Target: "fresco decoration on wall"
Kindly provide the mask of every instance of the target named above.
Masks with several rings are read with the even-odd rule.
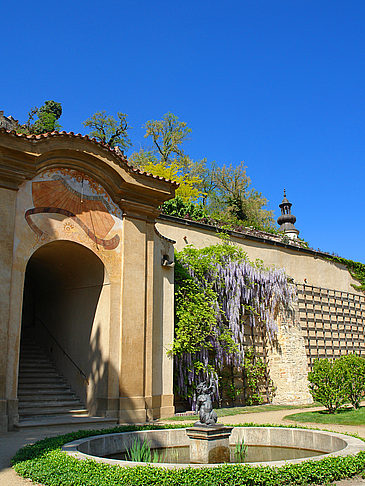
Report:
[[[32,198],[34,207],[25,211],[25,218],[29,226],[37,236],[42,237],[44,232],[34,219],[34,215],[56,214],[70,218],[64,229],[69,230],[72,226],[71,221],[80,227],[90,239],[107,250],[113,250],[119,245],[120,239],[119,234],[106,238],[116,224],[113,215],[121,219],[121,215],[116,213],[116,208],[101,186],[84,174],[73,170],[49,170],[41,176],[43,180],[32,181]]]

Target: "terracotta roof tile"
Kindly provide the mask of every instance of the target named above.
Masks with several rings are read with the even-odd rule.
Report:
[[[98,140],[96,138],[92,138],[87,135],[83,135],[79,133],[75,134],[74,132],[59,131],[61,132],[55,131],[46,133],[38,135],[32,134],[33,135],[28,135],[16,132],[15,130],[9,131],[4,128],[0,128],[0,133],[5,133],[32,141],[46,138],[55,137],[59,137],[80,138],[91,142],[96,144],[104,149],[109,151],[113,153],[131,172],[166,182],[171,183],[177,187],[180,185],[175,181],[171,180],[142,171],[134,167],[129,163],[127,158],[121,153],[121,151],[111,147],[105,143]]]

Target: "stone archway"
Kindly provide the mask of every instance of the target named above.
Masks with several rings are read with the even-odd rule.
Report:
[[[41,347],[55,365],[57,370],[67,381],[89,410],[97,411],[97,398],[106,396],[108,383],[108,362],[110,307],[109,283],[103,263],[91,250],[74,242],[59,240],[46,244],[35,251],[29,260],[26,269],[23,296],[22,323],[22,336],[23,347],[30,342]]]
[[[34,324],[31,315],[37,306],[37,316],[55,333],[59,343],[70,348],[69,356],[80,358],[80,365],[91,383],[86,387],[78,382],[64,356],[58,355],[53,345],[54,360],[86,402],[91,413],[124,421],[138,421],[172,415],[173,411],[172,376],[172,361],[165,355],[173,336],[173,269],[162,265],[163,255],[173,259],[173,244],[154,230],[160,204],[174,195],[176,184],[141,172],[131,167],[122,154],[85,137],[62,133],[53,133],[38,137],[28,137],[0,130],[0,209],[7,208],[1,220],[0,245],[0,372],[0,430],[11,428],[18,422],[18,372],[21,329]],[[100,295],[85,309],[86,297],[76,298],[82,291],[73,284],[87,282],[90,275],[77,270],[83,258],[95,281],[97,262],[104,266],[104,279]],[[35,334],[50,352],[50,343],[36,327]],[[35,298],[30,291],[32,287],[38,289]],[[81,337],[74,330],[84,330]],[[60,260],[64,263],[62,269],[57,266]],[[54,296],[49,299],[43,296],[48,293]],[[89,348],[80,350],[87,342]]]

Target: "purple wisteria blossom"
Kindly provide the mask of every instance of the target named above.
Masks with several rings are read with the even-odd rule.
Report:
[[[210,265],[205,265],[206,270],[202,273],[196,271],[196,267],[189,263],[188,255],[180,254],[179,258],[181,263],[203,290],[209,286],[214,292],[216,297],[211,303],[216,315],[216,322],[212,329],[205,346],[196,353],[182,353],[175,356],[175,371],[179,393],[183,396],[188,396],[188,390],[201,381],[214,382],[218,394],[218,374],[226,365],[240,369],[243,365],[244,351],[244,324],[248,322],[251,327],[259,327],[269,341],[274,339],[277,331],[276,317],[280,310],[291,311],[293,302],[296,298],[296,290],[294,285],[288,282],[288,277],[282,269],[268,269],[259,264],[252,263],[242,258],[238,258],[233,255],[225,255],[219,262],[215,261]],[[190,400],[192,407],[196,406],[194,395]],[[206,254],[201,258],[207,258]]]

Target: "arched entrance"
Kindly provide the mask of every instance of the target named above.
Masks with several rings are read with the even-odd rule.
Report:
[[[38,249],[30,258],[26,268],[23,298],[20,362],[19,375],[19,391],[26,378],[32,376],[36,381],[37,365],[37,349],[41,350],[38,362],[45,363],[44,355],[54,363],[55,371],[63,376],[72,389],[93,414],[96,410],[96,401],[98,396],[105,396],[107,392],[108,370],[107,362],[109,315],[109,285],[103,263],[91,250],[77,243],[62,240],[49,243]],[[39,381],[51,381],[52,373],[38,371]],[[22,391],[19,396],[19,414],[22,415]],[[51,382],[47,394],[55,394]],[[67,404],[67,398],[61,396],[60,401]]]
[[[155,226],[161,204],[175,195],[176,183],[144,173],[131,167],[121,153],[80,135],[61,133],[46,134],[41,137],[30,137],[0,131],[0,206],[7,209],[2,213],[0,246],[0,432],[18,425],[18,399],[20,340],[28,335],[43,347],[86,404],[90,414],[122,421],[144,421],[147,417],[156,418],[170,415],[174,412],[172,388],[172,361],[166,354],[173,336],[173,269],[161,264],[164,254],[173,260],[173,243],[158,233]],[[55,343],[55,338],[87,377],[89,385],[66,355]]]

